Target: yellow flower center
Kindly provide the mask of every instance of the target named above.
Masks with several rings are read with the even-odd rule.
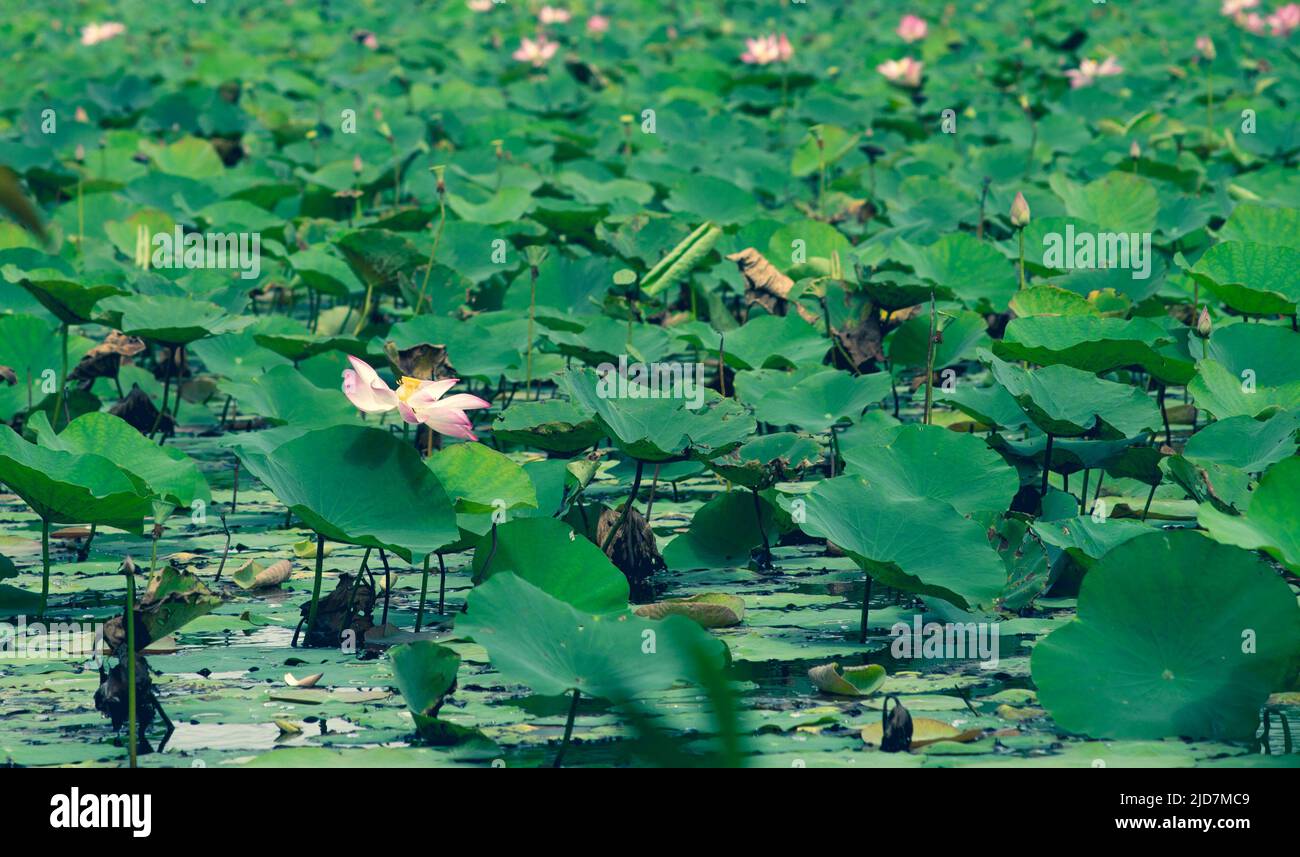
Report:
[[[401,380],[397,393],[400,401],[406,403],[409,399],[420,387],[424,382],[420,379],[403,376]]]

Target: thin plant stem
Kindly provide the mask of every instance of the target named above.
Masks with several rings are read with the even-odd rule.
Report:
[[[127,673],[128,683],[128,747],[129,767],[136,768],[138,764],[138,745],[137,704],[134,609],[135,595],[134,564],[128,561],[125,566],[127,588],[125,609]]]
[[[423,564],[423,570],[421,588],[416,620],[414,629],[415,633],[419,633],[422,626],[427,593],[428,580],[430,567],[430,555],[426,555]],[[441,555],[439,557],[441,561]]]
[[[312,594],[307,623],[307,630],[308,636],[312,632],[317,616],[323,572],[324,548],[324,537],[318,533],[314,581]]]
[[[50,557],[49,546],[50,524],[48,519],[42,518],[42,585],[40,605],[38,612],[38,618],[44,618],[47,609],[49,588],[50,570]]]
[[[572,692],[572,699],[566,722],[562,743],[553,764],[553,768],[561,768],[564,758],[571,741],[574,724],[580,701],[580,692],[575,688]]]

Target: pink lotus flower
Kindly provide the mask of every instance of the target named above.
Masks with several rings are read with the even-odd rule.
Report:
[[[782,33],[768,35],[746,40],[746,52],[741,55],[742,63],[751,64],[765,65],[775,62],[787,62],[791,59],[793,52],[792,46],[786,35]]]
[[[1252,34],[1261,35],[1264,33],[1267,23],[1265,19],[1257,13],[1253,13],[1246,14],[1241,14],[1236,17],[1236,23]]]
[[[427,381],[403,376],[398,390],[391,389],[370,365],[355,357],[349,356],[352,368],[343,372],[343,391],[351,403],[364,413],[383,413],[397,409],[404,421],[410,424],[422,423],[438,433],[468,440],[478,440],[472,430],[472,423],[464,411],[490,407],[488,402],[470,394],[443,395],[458,383],[458,379]]]
[[[893,83],[908,87],[915,88],[920,86],[923,70],[923,63],[910,57],[905,57],[898,60],[891,60],[877,66],[876,70],[888,80]]]
[[[1260,0],[1223,0],[1221,8],[1221,14],[1225,16],[1234,17],[1245,10],[1257,7]]]
[[[536,67],[542,67],[554,56],[559,46],[557,42],[550,41],[543,35],[539,35],[536,40],[525,37],[521,38],[520,46],[512,55],[515,60],[523,62],[529,62]]]
[[[472,11],[480,13],[490,12],[494,5],[493,0],[467,0],[467,5]]]
[[[591,15],[586,22],[586,28],[589,33],[596,34],[602,34],[608,31],[611,23],[607,17],[600,15]]]
[[[1267,18],[1267,22],[1271,29],[1271,35],[1278,37],[1287,37],[1293,31],[1300,27],[1300,4],[1292,3],[1280,8]]]
[[[102,24],[98,23],[92,23],[82,27],[80,41],[83,46],[91,46],[108,40],[123,34],[126,30],[125,24],[117,22],[107,22]]]
[[[907,14],[902,17],[896,30],[896,34],[906,42],[911,43],[924,39],[928,31],[928,25],[924,19],[912,14]]]
[[[1195,47],[1202,57],[1209,61],[1213,61],[1217,55],[1216,49],[1213,40],[1207,35],[1201,35],[1196,38],[1195,43]]]
[[[1065,73],[1070,80],[1071,89],[1081,88],[1091,85],[1097,78],[1118,75],[1122,73],[1123,69],[1114,57],[1109,57],[1104,61],[1099,63],[1094,60],[1086,59],[1081,62],[1078,69],[1069,69]]]
[[[544,25],[567,23],[571,18],[571,13],[567,10],[562,8],[547,6],[543,6],[539,13],[539,22]]]

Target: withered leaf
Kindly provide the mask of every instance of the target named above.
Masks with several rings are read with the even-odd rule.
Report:
[[[784,316],[789,313],[790,293],[794,286],[794,281],[778,270],[755,248],[751,247],[725,257],[730,261],[735,262],[746,282],[745,300],[747,305],[759,304],[772,315]],[[795,306],[800,316],[810,323],[817,324],[819,320],[816,314],[797,302]]]

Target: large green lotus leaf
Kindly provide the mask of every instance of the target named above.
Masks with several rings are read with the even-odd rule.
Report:
[[[245,381],[252,379],[277,366],[289,365],[289,361],[257,344],[255,336],[260,333],[279,333],[294,335],[304,330],[301,323],[282,315],[265,315],[257,317],[253,323],[240,332],[212,337],[192,343],[189,347],[189,353],[200,360],[208,373],[232,380]]]
[[[915,270],[917,276],[949,291],[972,309],[981,308],[1002,311],[1016,292],[1017,282],[1015,271],[1003,254],[987,241],[981,241],[966,232],[953,232],[945,235],[932,245],[921,247],[901,242],[897,245],[901,260]]]
[[[0,381],[0,421],[8,421],[16,414],[27,409],[30,389],[32,405],[38,406],[47,396],[41,389],[47,378],[56,382],[62,366],[61,342],[57,329],[45,319],[30,315],[0,315],[0,365],[11,367],[15,371],[16,383],[12,387]],[[73,355],[69,361],[78,359]]]
[[[755,511],[753,496],[747,491],[722,492],[704,504],[695,512],[688,531],[675,537],[662,552],[667,568],[675,570],[742,568],[748,565],[753,550],[762,545],[762,534],[758,527],[758,514],[762,515],[764,528],[771,540],[776,532],[771,505],[760,496],[759,513]]]
[[[1243,203],[1236,206],[1218,233],[1219,240],[1285,246],[1300,251],[1300,209],[1279,207],[1249,203]]]
[[[1257,381],[1254,387],[1215,360],[1208,359],[1197,362],[1198,374],[1187,386],[1197,408],[1205,410],[1220,420],[1236,416],[1256,417],[1278,411],[1287,411],[1300,408],[1300,379],[1274,386],[1264,386]]]
[[[1260,314],[1293,313],[1300,298],[1300,283],[1296,280],[1295,271],[1300,268],[1300,250],[1289,247],[1236,241],[1228,241],[1215,245],[1205,252],[1188,273],[1233,309],[1243,313]]]
[[[224,174],[225,170],[220,156],[210,141],[193,137],[185,137],[170,144],[159,144],[147,139],[141,139],[140,146],[162,173],[199,180],[218,177]]]
[[[990,606],[1001,593],[1007,577],[1003,563],[991,548],[983,527],[958,513],[950,504],[942,500],[900,494],[884,486],[869,483],[856,476],[844,476],[821,482],[805,499],[803,530],[814,537],[825,538],[842,549],[862,568],[884,584],[910,592],[940,598],[965,609]]]
[[[457,619],[456,630],[486,648],[494,666],[507,681],[523,684],[542,696],[557,696],[575,690],[586,696],[622,701],[698,679],[702,670],[719,674],[727,660],[727,646],[685,616],[669,616],[661,620],[648,620],[627,612],[591,613],[565,602],[513,574],[495,575],[468,595],[468,613]]]
[[[1152,430],[1161,423],[1159,409],[1153,400],[1134,387],[1101,379],[1092,373],[1060,365],[1028,370],[988,355],[992,375],[1015,399],[1038,428],[1055,436],[1076,436],[1094,434],[1103,439],[1120,439]]]
[[[1012,319],[1007,326],[1003,339],[993,344],[993,353],[1006,360],[1022,360],[1044,365],[1061,364],[1092,373],[1100,373],[1123,367],[1138,366],[1168,384],[1185,385],[1195,374],[1194,360],[1187,354],[1169,353],[1168,346],[1174,343],[1174,336],[1153,321],[1141,317],[1129,320],[1085,315],[1067,316],[1041,316]]]
[[[773,433],[755,438],[726,454],[709,462],[709,467],[729,482],[747,488],[759,490],[768,488],[777,481],[794,481],[804,470],[817,464],[821,458],[821,447],[814,438],[794,433]]]
[[[1020,481],[1016,470],[980,438],[967,433],[957,433],[937,426],[907,425],[896,429],[884,444],[875,448],[858,446],[844,455],[846,472],[861,476],[875,487],[895,496],[925,498],[946,502],[963,515],[981,511],[1006,511],[1019,488]]]
[[[552,329],[545,332],[546,337],[559,347],[561,352],[591,363],[617,360],[620,355],[627,354],[630,362],[654,363],[669,355],[672,350],[671,338],[664,329],[656,325],[635,323],[629,328],[628,322],[606,317],[576,319],[571,315],[565,317],[565,323],[581,323],[585,326],[580,330]],[[519,342],[523,346],[527,336]]]
[[[402,696],[416,721],[418,727],[424,727],[427,721],[436,717],[445,697],[455,686],[461,659],[453,650],[429,640],[419,640],[390,648],[388,653],[395,681]]]
[[[1102,467],[1109,468],[1117,464],[1141,442],[1139,438],[1110,441],[1070,438],[1053,438],[1051,462],[1051,469],[1056,473],[1070,474],[1081,470]],[[1019,441],[1001,434],[992,436],[989,442],[992,447],[1009,458],[1033,462],[1035,468],[1041,469],[1046,459],[1047,435],[1035,431]],[[1160,453],[1152,451],[1158,459]],[[1149,447],[1136,447],[1145,450]]]
[[[188,509],[195,501],[210,502],[211,496],[208,484],[195,462],[179,449],[156,445],[119,417],[107,413],[95,412],[77,417],[58,434],[53,431],[44,413],[35,414],[29,424],[35,433],[40,446],[75,454],[95,454],[108,459],[126,473],[147,496],[159,498],[174,506]]]
[[[1032,529],[1044,543],[1063,551],[1069,552],[1077,561],[1086,566],[1105,555],[1119,545],[1150,532],[1152,528],[1145,524],[1127,520],[1104,518],[1098,521],[1090,515],[1078,515],[1050,521],[1040,519],[1032,525]]]
[[[1185,444],[1183,455],[1189,460],[1201,463],[1218,463],[1232,466],[1251,473],[1257,473],[1280,461],[1296,454],[1297,448],[1296,432],[1300,429],[1300,412],[1280,412],[1265,420],[1257,420],[1247,416],[1236,416],[1214,422],[1196,432]]]
[[[105,322],[126,334],[170,345],[184,345],[211,336],[237,332],[253,322],[252,318],[234,317],[215,304],[191,298],[162,295],[120,295],[102,299],[96,307]]]
[[[751,318],[740,328],[726,332],[724,336],[702,324],[682,329],[679,337],[693,347],[706,350],[715,356],[720,349],[727,365],[736,370],[771,368],[790,368],[804,366],[820,365],[832,345],[829,339],[795,313],[784,316],[760,315]]]
[[[1251,496],[1250,492],[1251,478],[1245,471],[1229,465],[1215,462],[1193,462],[1181,455],[1174,455],[1163,459],[1159,465],[1172,482],[1180,486],[1190,498],[1199,504],[1210,503],[1226,512],[1245,511],[1250,504]]]
[[[385,341],[391,341],[400,352],[423,345],[444,348],[460,379],[472,378],[495,384],[505,372],[513,367],[523,366],[524,361],[520,350],[527,340],[526,318],[521,319],[524,328],[516,337],[510,325],[515,316],[504,313],[484,313],[475,317],[475,324],[469,325],[452,318],[424,314],[391,327],[386,338],[372,341],[370,352],[383,354]],[[503,317],[500,324],[491,323],[496,316]]]
[[[450,501],[439,482],[412,446],[385,430],[344,425],[312,430],[287,440],[266,453],[239,446],[238,451],[247,468],[271,490],[305,524],[330,541],[390,550],[409,562],[420,562],[425,556],[455,542],[459,535]]]
[[[1243,515],[1229,514],[1209,504],[1202,504],[1198,511],[1198,521],[1217,541],[1253,550],[1263,550],[1295,572],[1300,573],[1300,458],[1293,457],[1277,463],[1265,473],[1251,498],[1247,512]]]
[[[367,356],[366,344],[350,336],[337,336],[310,334],[305,332],[284,333],[254,333],[253,338],[257,344],[296,363],[321,354],[336,351],[363,358]]]
[[[761,211],[753,194],[726,180],[704,175],[690,175],[682,179],[671,191],[664,204],[668,210],[688,215],[695,219],[708,221],[724,227],[753,220]]]
[[[566,454],[591,448],[605,435],[592,418],[565,399],[547,399],[536,402],[516,402],[502,412],[491,426],[494,436],[502,440],[538,449]]]
[[[835,125],[821,124],[809,132],[795,151],[791,161],[791,174],[797,177],[804,177],[829,167],[853,150],[857,146],[860,136]]]
[[[1010,307],[1017,318],[1021,319],[1038,316],[1100,316],[1100,309],[1080,294],[1052,285],[1029,286],[1017,292],[1010,302]]]
[[[479,443],[469,442],[453,445],[435,454],[427,462],[459,512],[474,514],[525,507],[537,508],[537,497],[534,485],[522,466],[505,455]]]
[[[961,311],[954,314],[939,313],[938,324],[942,340],[935,349],[934,360],[935,371],[973,357],[976,349],[989,345],[986,323],[983,316],[971,311]],[[923,367],[927,364],[930,321],[929,311],[924,311],[900,326],[889,338],[888,353],[894,367]]]
[[[455,194],[448,194],[448,205],[462,221],[484,224],[500,224],[517,222],[536,206],[537,202],[526,189],[515,186],[503,186],[493,195],[474,200]]]
[[[577,406],[595,414],[596,421],[626,454],[643,461],[660,461],[683,456],[689,452],[698,456],[711,457],[734,448],[754,432],[757,423],[734,399],[724,399],[713,391],[700,388],[702,407],[691,407],[696,402],[682,398],[672,399],[648,398],[655,388],[641,386],[628,379],[626,385],[627,397],[618,397],[622,385],[612,371],[602,378],[591,369],[581,368],[566,372],[563,382]]]
[[[360,283],[346,262],[329,252],[324,245],[317,245],[291,255],[287,260],[303,282],[313,289],[341,300],[345,300],[364,292],[364,285]]]
[[[1291,330],[1290,326],[1238,323],[1219,326],[1214,329],[1204,350],[1204,357],[1217,361],[1235,375],[1242,377],[1248,372],[1253,374],[1257,386],[1272,387],[1300,381],[1300,333]]]
[[[842,269],[848,270],[853,247],[845,235],[832,225],[814,220],[801,220],[781,227],[770,236],[767,251],[764,255],[776,267],[796,279],[802,276],[827,275],[831,272],[831,259],[836,253],[840,257]]]
[[[1257,730],[1260,709],[1271,692],[1278,690],[1300,651],[1300,608],[1286,583],[1269,567],[1243,550],[1218,544],[1191,530],[1150,533],[1113,549],[1084,576],[1078,602],[1078,618],[1036,644],[1030,663],[1040,702],[1063,728],[1098,738],[1143,739],[1174,738],[1250,739]]]
[[[370,287],[383,289],[395,286],[399,275],[405,273],[410,274],[420,265],[427,262],[427,251],[422,251],[401,234],[383,229],[360,229],[340,235],[334,242],[360,280]]]
[[[1072,182],[1059,173],[1053,175],[1049,182],[1053,191],[1061,198],[1069,215],[1097,225],[1104,232],[1150,233],[1155,231],[1160,203],[1155,187],[1146,179],[1128,172],[1112,172],[1101,178],[1083,185]]]
[[[357,420],[357,412],[340,390],[332,391],[323,389],[310,382],[302,373],[288,365],[279,365],[269,371],[242,381],[225,381],[220,384],[221,391],[234,398],[241,413],[261,416],[274,425],[326,426],[340,424],[354,424]]]
[[[0,481],[21,498],[41,517],[49,522],[62,524],[85,523],[114,526],[137,534],[141,532],[143,518],[152,512],[151,503],[128,477],[109,459],[94,454],[78,454],[48,449],[26,442],[7,426],[0,426]]]
[[[758,419],[775,426],[793,425],[812,433],[823,433],[841,421],[856,421],[867,407],[889,395],[892,379],[888,372],[857,376],[835,369],[808,370],[791,373],[770,369],[739,373],[735,380],[737,396],[753,408]]]
[[[970,383],[958,383],[946,390],[943,386],[934,389],[934,402],[956,408],[983,425],[992,428],[1018,428],[1032,426],[1031,421],[1014,397],[1001,385],[996,383],[983,387]],[[924,385],[918,393],[924,396]]]
[[[92,320],[95,306],[101,300],[111,296],[127,294],[123,290],[111,285],[87,286],[68,280],[43,279],[33,280],[24,278],[18,282],[25,289],[62,322],[70,325],[87,323]]]
[[[553,596],[582,610],[603,613],[624,609],[628,602],[630,590],[625,576],[594,543],[573,531],[566,522],[550,517],[512,519],[497,526],[496,549],[493,553],[491,535],[482,538],[473,558],[474,581],[479,582],[507,572],[515,574]]]

